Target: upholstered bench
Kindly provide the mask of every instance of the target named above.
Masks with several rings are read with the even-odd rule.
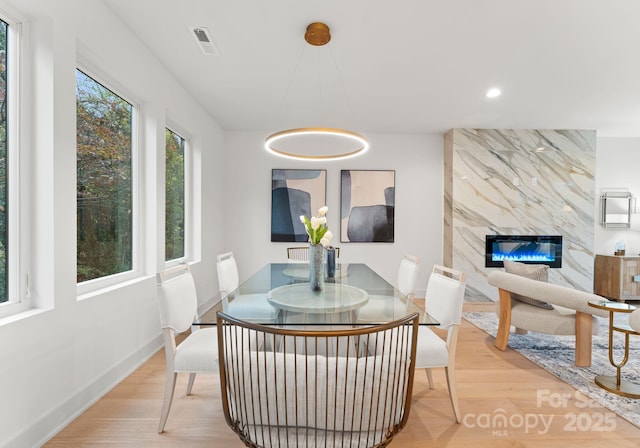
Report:
[[[498,288],[499,296],[498,315],[499,321],[495,344],[498,349],[506,350],[511,326],[515,326],[517,333],[529,331],[558,335],[575,335],[575,366],[591,366],[592,335],[598,333],[598,322],[593,316],[608,317],[608,312],[593,308],[588,305],[589,300],[607,300],[600,296],[566,287],[535,280],[518,275],[499,271],[489,273],[488,282]],[[512,300],[512,293],[551,305],[545,308],[518,300]]]

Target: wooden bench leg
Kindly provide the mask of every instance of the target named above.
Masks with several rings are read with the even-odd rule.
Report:
[[[498,328],[495,342],[494,344],[496,348],[503,351],[506,349],[508,341],[511,324],[511,296],[509,291],[501,289],[498,289],[499,295],[499,317]]]
[[[576,325],[575,360],[575,365],[579,367],[587,367],[591,365],[592,347],[592,332],[593,320],[592,315],[586,313],[576,312]]]

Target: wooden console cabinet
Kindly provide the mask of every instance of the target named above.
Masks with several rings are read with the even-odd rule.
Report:
[[[634,281],[634,276],[640,276],[640,260],[640,256],[622,256],[596,255],[595,259],[594,274],[594,293],[608,298],[620,301],[640,299],[640,277],[638,282]]]

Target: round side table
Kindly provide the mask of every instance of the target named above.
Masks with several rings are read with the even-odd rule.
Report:
[[[609,313],[609,346],[608,351],[610,363],[616,368],[616,376],[598,375],[595,378],[595,383],[604,389],[615,394],[631,398],[640,398],[640,385],[633,383],[621,378],[621,368],[625,366],[629,357],[629,335],[640,335],[640,332],[637,332],[627,325],[621,324],[614,324],[614,313],[630,313],[636,309],[635,306],[625,303],[603,300],[593,300],[588,303],[590,307],[608,311]],[[614,359],[613,350],[613,336],[614,332],[623,333],[625,337],[624,344],[624,356],[622,360],[618,362]]]

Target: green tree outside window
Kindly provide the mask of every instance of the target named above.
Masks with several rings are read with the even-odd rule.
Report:
[[[185,173],[184,158],[185,140],[181,136],[166,128],[166,188],[165,211],[165,260],[172,260],[184,257],[185,253]]]
[[[133,109],[132,105],[78,69],[76,73],[77,117],[77,281],[81,282],[132,270],[132,232],[133,228],[132,205],[132,127]]]

